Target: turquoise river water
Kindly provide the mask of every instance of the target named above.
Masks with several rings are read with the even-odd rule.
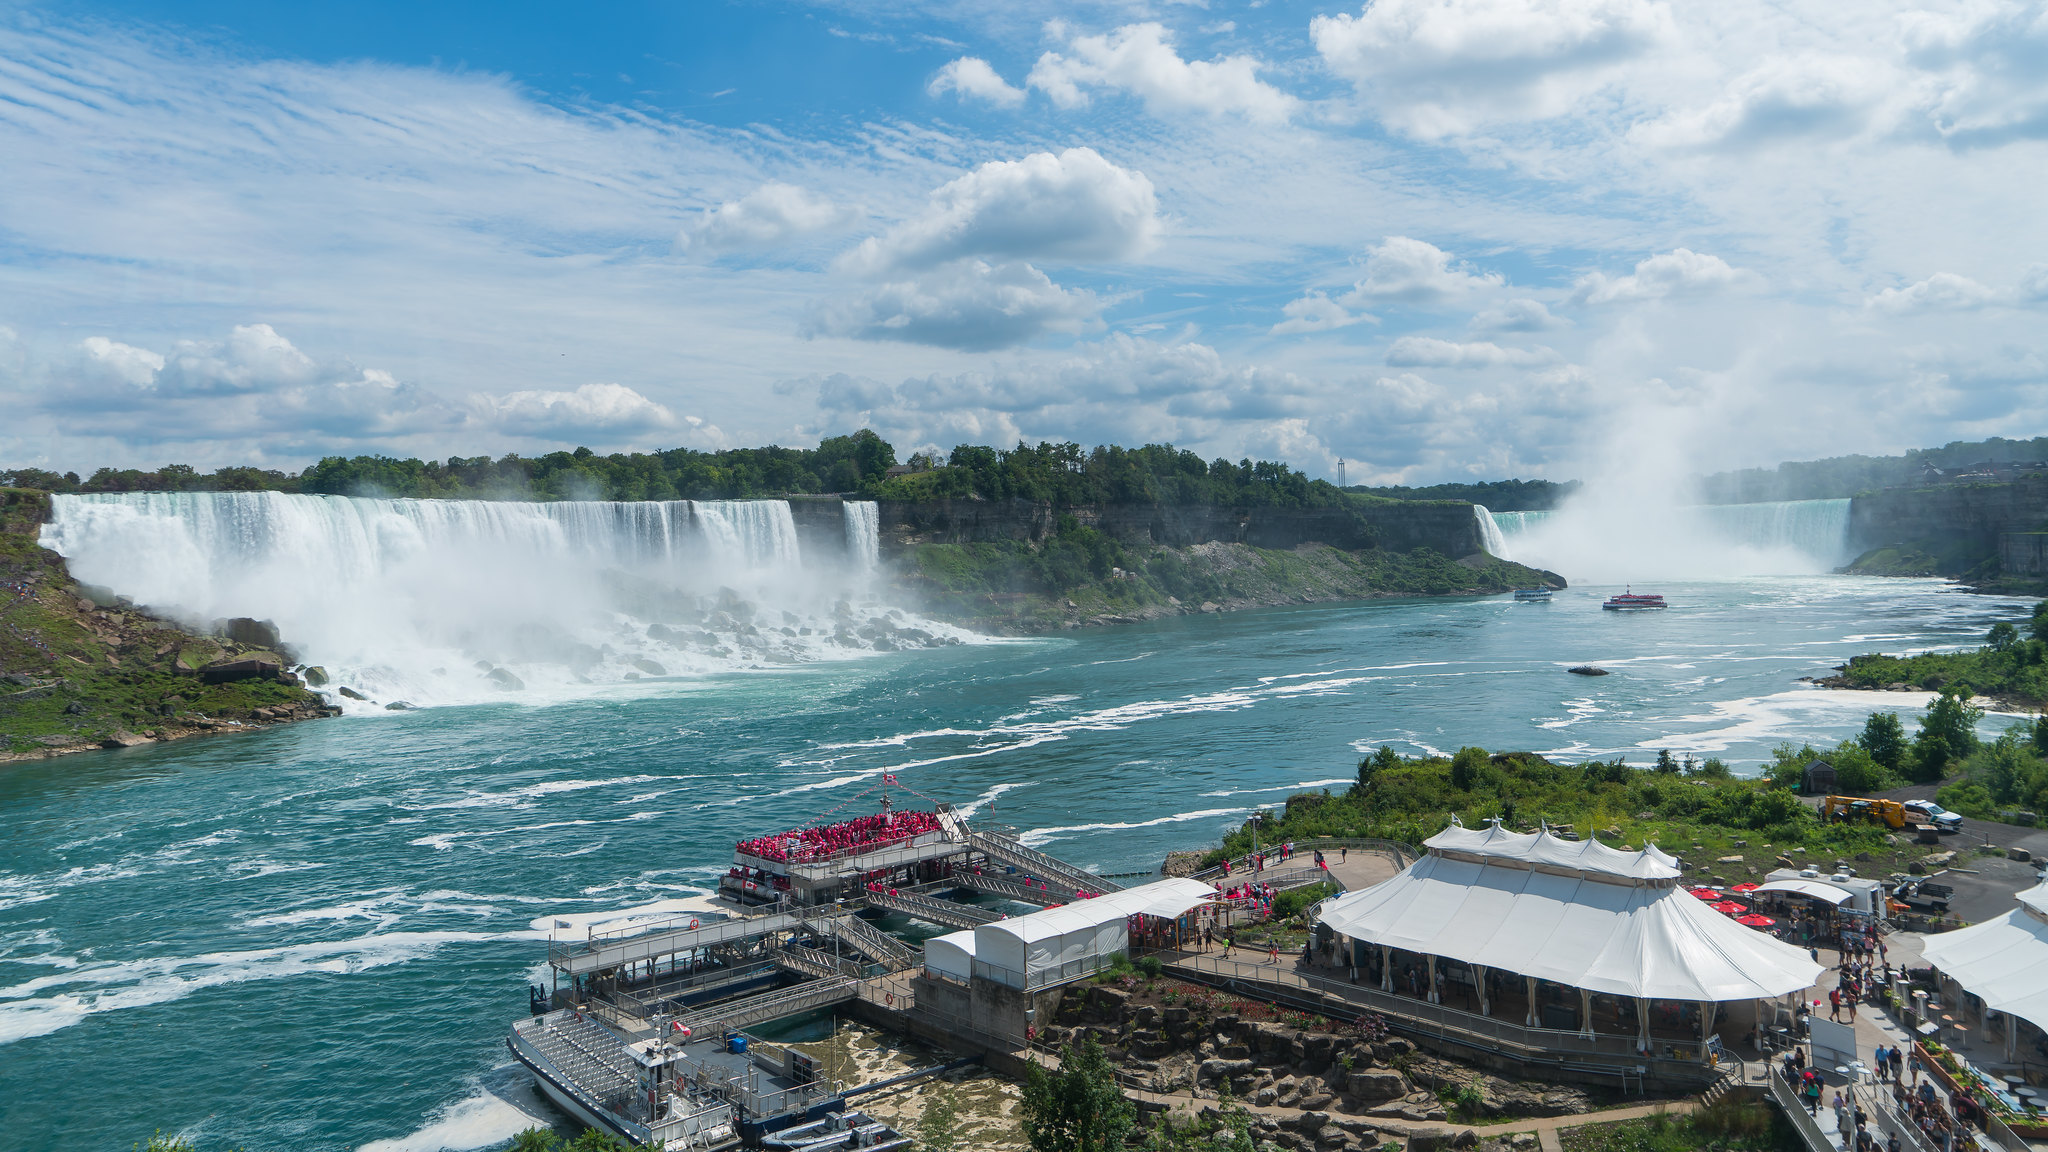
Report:
[[[1800,682],[1856,652],[1969,644],[2018,606],[1924,582],[1814,576],[1662,584],[1674,607],[1660,614],[1601,613],[1602,588],[1574,588],[1547,605],[1484,599],[1390,601],[1241,613],[614,686],[581,695],[359,715],[252,734],[69,757],[0,771],[0,1148],[125,1149],[157,1128],[189,1134],[206,1149],[466,1149],[496,1144],[546,1111],[512,1067],[501,1039],[540,972],[547,918],[699,893],[725,869],[734,840],[812,819],[895,773],[906,786],[1030,830],[1029,841],[1104,872],[1148,870],[1172,847],[1204,845],[1255,808],[1303,788],[1348,784],[1360,753],[1374,747],[1531,749],[1570,758],[1692,750],[1752,768],[1781,740],[1840,740],[1876,705],[1912,710],[1923,697],[1822,691]],[[1589,680],[1564,669],[1590,660],[1614,674]]]

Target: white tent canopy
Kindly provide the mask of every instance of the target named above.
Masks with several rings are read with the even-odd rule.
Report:
[[[963,982],[970,980],[976,945],[975,934],[971,929],[948,934],[927,940],[924,946],[924,964],[927,969]]]
[[[1153,882],[1126,890],[980,926],[971,932],[975,939],[970,958],[976,973],[1014,987],[1039,987],[1095,971],[1113,955],[1128,948],[1127,917],[1137,914],[1173,919],[1216,897],[1215,888],[1198,880],[1178,878]]]
[[[1600,846],[1599,852],[1543,834],[1522,835],[1495,829],[1451,829],[1427,842],[1431,853],[1387,882],[1325,902],[1319,918],[1337,932],[1354,940],[1474,964],[1597,992],[1643,998],[1723,1002],[1776,996],[1809,988],[1822,972],[1805,952],[1735,923],[1672,883],[1679,872],[1662,852],[1626,853]]]
[[[1817,898],[1839,905],[1849,901],[1853,894],[1848,890],[1822,881],[1802,879],[1788,879],[1767,882],[1754,890],[1760,892],[1786,892]]]
[[[2019,894],[2020,906],[1996,918],[1972,926],[1928,937],[1923,948],[1924,959],[1981,999],[1989,1010],[2008,1012],[2048,1031],[2048,882]]]

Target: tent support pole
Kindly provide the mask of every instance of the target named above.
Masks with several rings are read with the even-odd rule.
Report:
[[[1649,1000],[1645,997],[1638,996],[1635,1001],[1639,1024],[1639,1047],[1641,1052],[1647,1054],[1652,1050],[1650,1027],[1650,1009]]]
[[[1530,976],[1525,976],[1525,985],[1528,1001],[1528,1009],[1525,1026],[1533,1028],[1538,1026],[1539,1020],[1537,1006],[1537,978]]]
[[[1391,963],[1391,947],[1380,944],[1379,948],[1382,967],[1381,990],[1391,993],[1393,989],[1393,979]]]
[[[1426,956],[1426,963],[1428,983],[1427,1002],[1432,1003],[1440,1003],[1437,981],[1437,958],[1434,954]]]
[[[1591,1003],[1591,990],[1580,988],[1581,1012],[1581,1034],[1589,1039],[1594,1038]]]
[[[1472,968],[1478,993],[1482,1016],[1490,1016],[1489,977],[1490,970],[1485,966],[1474,964]]]
[[[2011,1012],[2007,1011],[2002,1013],[2005,1036],[2005,1058],[2007,1063],[2015,1063],[2017,1043],[2017,1028],[2018,1022]]]
[[[1703,1063],[1708,1059],[1708,1046],[1715,1015],[1716,1001],[1701,1001],[1700,1005],[1701,1012],[1700,1047],[1700,1058]]]

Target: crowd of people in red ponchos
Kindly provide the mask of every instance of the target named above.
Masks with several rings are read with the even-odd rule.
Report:
[[[838,823],[743,841],[736,846],[739,853],[774,862],[803,862],[880,849],[941,828],[936,814],[917,810],[883,812]]]

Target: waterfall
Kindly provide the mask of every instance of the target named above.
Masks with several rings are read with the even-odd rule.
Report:
[[[1848,562],[1849,499],[1815,500],[1726,505],[1669,506],[1590,491],[1559,510],[1491,513],[1490,518],[1517,559],[1583,580],[1694,576],[1822,573]]]
[[[1483,550],[1490,555],[1502,559],[1510,559],[1506,543],[1492,513],[1483,505],[1473,504],[1474,512],[1481,537]]]
[[[873,569],[879,562],[879,505],[871,501],[844,501],[842,505],[845,536],[848,552],[862,569]]]
[[[529,502],[389,499],[250,492],[57,495],[41,541],[65,557],[75,575],[202,630],[227,617],[270,619],[299,658],[379,701],[458,702],[502,695],[492,671],[503,666],[535,692],[673,675],[787,664],[958,641],[966,634],[905,615],[873,600],[865,571],[807,571],[786,501]]]

